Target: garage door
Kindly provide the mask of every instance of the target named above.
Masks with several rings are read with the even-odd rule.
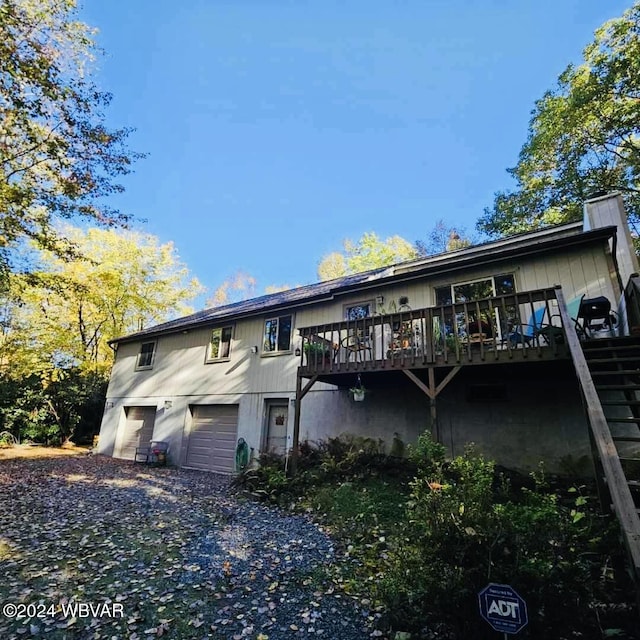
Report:
[[[192,410],[192,424],[187,451],[185,466],[196,469],[226,473],[234,472],[235,453],[237,438],[238,405],[193,405]]]
[[[126,416],[126,420],[120,442],[117,457],[134,460],[135,455],[135,451],[137,447],[148,445],[153,436],[156,408],[156,406],[148,407],[125,407]]]

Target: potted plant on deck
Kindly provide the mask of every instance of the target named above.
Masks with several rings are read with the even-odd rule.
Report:
[[[321,343],[313,342],[306,342],[303,348],[306,355],[307,365],[314,364],[328,364],[331,360],[331,350],[329,346]]]

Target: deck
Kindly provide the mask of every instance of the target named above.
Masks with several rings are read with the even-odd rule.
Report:
[[[396,313],[299,328],[302,344],[298,376],[339,383],[341,379],[348,380],[356,373],[448,368],[460,366],[562,359],[570,358],[557,305],[556,289],[550,288],[414,310],[408,308]]]
[[[587,349],[591,365],[606,364],[609,368],[604,371],[597,367],[592,372],[597,378],[609,375],[610,383],[595,384],[581,343],[589,334],[569,313],[561,288],[557,287],[420,309],[404,309],[400,312],[301,328],[302,344],[297,380],[291,469],[294,474],[297,467],[301,401],[317,380],[343,386],[360,382],[360,372],[389,372],[378,376],[367,376],[367,386],[377,377],[381,383],[393,375],[410,380],[422,390],[429,399],[431,424],[434,437],[439,440],[436,401],[439,394],[464,366],[564,359],[572,361],[584,401],[598,475],[600,496],[605,512],[611,507],[619,522],[637,592],[640,599],[640,512],[631,492],[640,486],[640,481],[627,479],[615,442],[639,442],[638,435],[612,436],[597,390],[617,389],[627,397],[614,403],[629,406],[629,417],[613,416],[609,422],[640,424],[638,370],[640,363],[640,342],[637,336],[613,339],[595,348],[591,343]],[[627,308],[631,307],[630,319],[634,328],[640,321],[640,278],[632,278],[633,296],[627,291]],[[622,349],[633,349],[621,358],[616,354]]]

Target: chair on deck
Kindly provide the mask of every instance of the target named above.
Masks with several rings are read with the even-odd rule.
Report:
[[[559,314],[553,314],[546,320],[549,310],[548,306],[543,306],[532,314],[527,324],[515,324],[509,327],[505,337],[513,349],[518,346],[529,347],[532,343],[537,347],[542,343],[553,346],[564,343],[565,337]],[[578,336],[581,341],[592,337],[593,332],[604,330],[610,331],[617,321],[608,299],[603,296],[587,300],[583,295],[580,299],[576,298],[567,305],[567,310],[573,323]]]
[[[529,319],[528,323],[510,323],[502,339],[503,345],[506,341],[512,349],[518,347],[527,348],[533,346],[562,344],[564,341],[564,332],[562,327],[554,323],[554,318],[560,318],[556,314],[552,315],[545,323],[545,317],[547,314],[547,307],[542,307],[534,312]]]
[[[373,359],[372,341],[371,336],[360,329],[351,329],[346,337],[342,339],[340,345],[346,352],[346,360],[348,361],[353,354],[355,361],[363,361],[367,359],[366,357],[367,351],[369,354],[369,359]]]
[[[482,319],[469,322],[468,327],[468,341],[470,345],[479,344],[485,344],[492,343],[494,334],[493,328],[490,323]]]

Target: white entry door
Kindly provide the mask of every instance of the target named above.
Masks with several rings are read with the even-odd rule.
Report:
[[[268,404],[267,419],[266,450],[283,456],[286,452],[287,444],[288,404],[274,404]]]

